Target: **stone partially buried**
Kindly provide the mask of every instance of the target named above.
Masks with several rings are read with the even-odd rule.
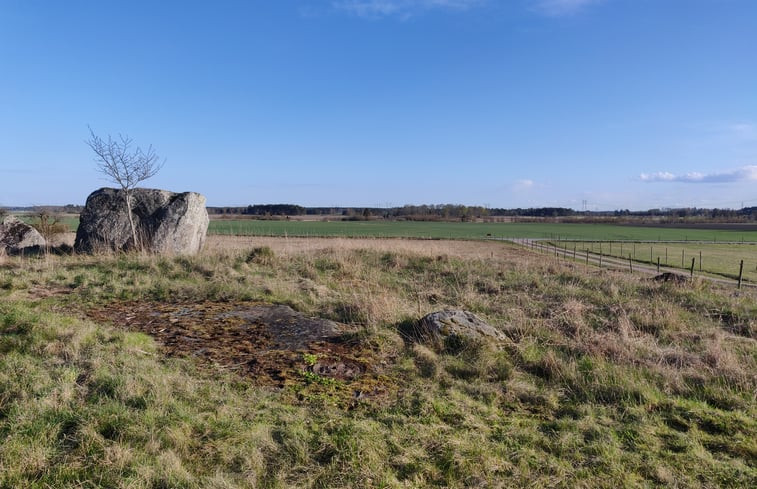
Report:
[[[162,254],[195,254],[201,249],[205,241],[209,220],[205,204],[205,197],[195,192],[176,193],[164,190],[139,188],[132,190],[132,214],[139,241],[144,251]],[[76,252],[123,251],[140,248],[134,244],[125,203],[124,190],[111,188],[102,188],[90,194],[81,215],[74,246]]]
[[[437,347],[469,341],[481,342],[495,345],[506,339],[505,335],[499,330],[490,325],[472,313],[464,310],[443,310],[431,313],[423,317],[406,330],[405,334],[418,341]]]

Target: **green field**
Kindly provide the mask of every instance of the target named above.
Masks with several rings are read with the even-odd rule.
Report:
[[[414,221],[275,221],[253,220],[210,220],[209,234],[256,235],[254,236],[393,237],[449,239],[480,239],[488,237],[513,238],[548,238],[598,240],[661,241],[712,241],[757,242],[757,231],[741,231],[639,227],[601,224],[519,223],[420,222]]]
[[[599,242],[574,241],[554,241],[550,243],[569,250],[576,250],[578,259],[585,255],[585,251],[626,259],[630,257],[636,262],[656,265],[659,257],[661,267],[673,267],[689,270],[694,259],[694,271],[718,275],[729,278],[737,278],[739,273],[740,261],[744,260],[743,276],[744,280],[757,282],[757,245],[748,243],[744,244],[662,243]]]
[[[351,237],[454,239],[484,239],[488,237],[506,238],[559,239],[597,241],[678,241],[757,242],[757,231],[664,228],[601,224],[549,223],[483,223],[459,222],[391,221],[287,221],[239,219],[211,219],[207,233],[217,235],[274,236]],[[61,219],[73,232],[77,229],[79,221],[78,216],[66,216]],[[34,222],[34,218],[28,215],[19,217],[28,222]]]

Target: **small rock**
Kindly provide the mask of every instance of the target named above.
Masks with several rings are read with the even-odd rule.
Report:
[[[666,272],[656,276],[652,279],[659,282],[672,282],[678,284],[682,284],[688,282],[689,278],[683,275],[670,272]]]
[[[479,318],[471,312],[460,310],[443,310],[426,315],[417,322],[409,333],[416,340],[437,345],[446,344],[455,339],[481,341],[488,343],[499,342],[506,339],[505,335],[500,331]]]

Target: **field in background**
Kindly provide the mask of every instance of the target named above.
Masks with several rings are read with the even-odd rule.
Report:
[[[757,242],[757,231],[738,229],[704,229],[669,227],[647,227],[607,224],[551,223],[523,223],[519,222],[497,223],[462,222],[394,221],[377,220],[373,221],[346,221],[280,220],[228,219],[211,218],[208,231],[209,235],[331,237],[387,237],[441,239],[483,239],[493,237],[499,238],[560,239],[594,241],[695,241],[718,242]],[[60,220],[74,233],[80,220],[77,215],[63,215]],[[18,216],[28,222],[34,222],[34,216],[29,213]]]
[[[451,222],[389,221],[345,221],[321,222],[247,220],[210,220],[209,234],[264,236],[376,237],[390,237],[452,239],[484,239],[488,237],[546,239],[657,241],[688,241],[757,242],[757,231],[663,228],[641,227],[600,224],[534,223],[485,223]]]
[[[571,241],[550,241],[551,244],[570,251],[576,250],[576,258],[579,262],[584,259],[586,252],[625,259],[631,258],[635,262],[656,266],[659,258],[661,267],[676,268],[689,271],[694,259],[694,273],[702,272],[734,279],[738,278],[741,260],[744,260],[743,275],[744,280],[757,282],[757,244],[751,243],[738,244],[692,243],[681,242],[663,243],[646,242],[642,243],[609,241],[601,242]]]
[[[656,265],[658,256],[662,266],[689,269],[694,258],[696,272],[710,273],[729,278],[738,278],[740,261],[744,260],[744,280],[757,282],[757,231],[742,230],[639,227],[622,225],[561,223],[516,223],[428,222],[410,221],[283,221],[240,219],[210,219],[209,236],[267,237],[390,238],[447,239],[457,240],[506,239],[541,239],[570,250],[575,247],[580,252],[587,250],[609,256],[627,259],[630,255],[634,261]],[[66,215],[61,220],[73,231],[78,225],[78,216]],[[33,217],[28,215],[23,219],[33,222]],[[63,241],[73,243],[72,235]]]

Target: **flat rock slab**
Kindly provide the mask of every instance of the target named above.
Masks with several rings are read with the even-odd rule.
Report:
[[[350,392],[383,393],[378,380],[380,362],[375,351],[359,343],[349,326],[325,319],[309,317],[285,305],[238,302],[161,303],[151,302],[117,302],[86,313],[95,320],[110,322],[123,329],[147,333],[155,338],[167,355],[194,356],[252,378],[256,384],[283,387],[290,385],[301,385],[305,381],[316,381],[320,378],[329,378],[349,383],[343,388]],[[309,372],[314,375],[307,379],[303,372]]]
[[[307,317],[285,305],[259,305],[229,312],[227,317],[237,317],[264,328],[270,342],[269,345],[270,349],[290,350],[306,350],[313,341],[327,341],[334,342],[344,334],[344,330],[334,321],[318,318]]]

